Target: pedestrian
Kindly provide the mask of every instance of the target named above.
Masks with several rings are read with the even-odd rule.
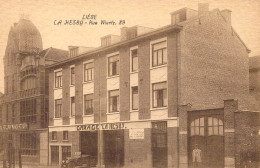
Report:
[[[192,156],[193,168],[201,168],[202,166],[202,152],[200,148],[199,150],[199,145],[197,144],[195,144],[195,149],[193,149],[192,154]]]

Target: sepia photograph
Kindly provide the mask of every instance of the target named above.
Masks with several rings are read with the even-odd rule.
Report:
[[[260,0],[88,0],[2,0],[0,8],[0,168],[260,168]]]

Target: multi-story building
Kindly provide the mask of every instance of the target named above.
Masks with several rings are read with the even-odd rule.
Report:
[[[244,164],[241,152],[245,141],[237,138],[241,136],[236,130],[242,129],[251,122],[252,126],[247,133],[250,137],[250,131],[257,128],[259,112],[244,111],[258,108],[249,95],[249,88],[248,55],[250,51],[240,38],[231,25],[231,11],[215,9],[210,12],[208,4],[199,4],[198,11],[186,8],[171,13],[171,24],[158,29],[152,29],[138,26],[121,28],[121,36],[109,35],[101,38],[101,46],[83,53],[77,52],[77,47],[70,48],[70,58],[48,66],[49,78],[49,156],[50,164],[60,164],[66,157],[82,154],[87,154],[97,158],[97,165],[104,165],[108,167],[187,167],[192,165],[192,152],[197,143],[202,152],[202,165],[207,168],[226,167],[233,167]],[[248,118],[247,122],[243,122],[243,118]],[[255,152],[259,149],[254,146]]]
[[[23,164],[27,163],[32,164],[48,164],[48,83],[49,76],[45,71],[45,66],[55,62],[60,61],[68,56],[69,52],[53,48],[42,50],[42,39],[40,33],[33,23],[26,19],[20,19],[20,21],[12,26],[10,30],[4,59],[4,75],[5,91],[2,100],[1,122],[0,131],[3,139],[4,151],[4,160],[9,162],[9,164],[13,163],[13,158],[17,164],[20,153]]]

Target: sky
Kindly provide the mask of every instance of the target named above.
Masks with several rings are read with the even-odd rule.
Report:
[[[109,34],[120,35],[120,28],[125,26],[129,27],[137,25],[154,28],[158,28],[170,24],[170,13],[181,8],[186,7],[197,10],[199,3],[209,3],[210,10],[218,8],[221,10],[229,8],[232,12],[232,25],[251,51],[250,56],[260,55],[260,0],[141,0],[54,0],[0,0],[1,4],[0,9],[0,15],[1,19],[0,24],[0,92],[4,92],[4,81],[3,60],[9,31],[14,22],[18,22],[23,15],[30,19],[40,31],[43,42],[43,49],[51,47],[68,50],[68,46],[72,45],[77,46],[96,47],[100,46],[100,38]],[[91,25],[87,24],[79,25],[64,25],[65,20],[82,20],[83,15],[89,15],[87,14],[95,15],[99,25]],[[116,25],[100,25],[101,20],[111,21],[115,21]],[[63,20],[61,25],[55,25],[59,20]],[[125,21],[124,25],[119,25],[120,20]],[[84,21],[90,22],[86,18]]]

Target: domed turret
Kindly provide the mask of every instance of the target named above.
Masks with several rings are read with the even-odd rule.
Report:
[[[42,49],[42,39],[39,31],[36,27],[30,20],[22,19],[16,24],[14,24],[14,34],[16,46],[18,47],[18,51],[21,53],[31,53],[40,52]]]

